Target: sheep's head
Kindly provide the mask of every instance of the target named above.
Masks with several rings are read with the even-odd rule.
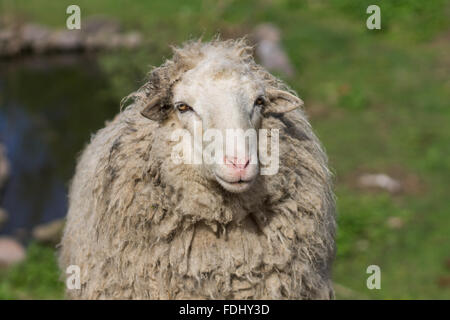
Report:
[[[151,76],[150,87],[149,101],[142,111],[143,116],[162,123],[170,117],[178,122],[180,126],[194,137],[199,134],[203,143],[200,149],[195,144],[195,138],[187,140],[195,154],[200,153],[200,159],[204,159],[206,147],[209,155],[213,154],[214,161],[202,161],[200,171],[207,179],[215,180],[225,189],[234,193],[247,191],[255,180],[259,173],[258,144],[258,131],[261,127],[262,118],[268,115],[289,112],[302,105],[302,101],[292,94],[273,77],[253,62],[249,48],[243,41],[224,42],[216,41],[208,44],[192,43],[181,49],[176,49],[174,59],[154,71]]]

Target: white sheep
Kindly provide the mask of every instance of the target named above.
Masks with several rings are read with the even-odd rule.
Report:
[[[301,109],[302,101],[282,83],[254,62],[251,48],[242,40],[214,41],[206,43],[192,41],[174,50],[174,57],[151,71],[148,80],[139,90],[128,97],[134,101],[94,136],[79,160],[70,190],[68,215],[60,255],[60,264],[63,271],[72,264],[80,267],[81,290],[66,290],[70,298],[108,299],[328,299],[333,297],[330,270],[335,251],[335,205],[326,156]],[[182,128],[193,134],[195,124],[222,132],[227,129],[279,129],[279,172],[273,175],[261,175],[258,153],[244,151],[242,159],[225,155],[225,163],[199,164],[176,163],[171,155],[176,143],[171,137],[174,131]]]

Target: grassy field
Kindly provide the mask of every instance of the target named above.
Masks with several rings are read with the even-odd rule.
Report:
[[[111,15],[120,20],[127,29],[139,29],[146,37],[148,44],[136,52],[120,52],[100,55],[100,64],[110,80],[111,89],[117,96],[117,101],[137,87],[150,65],[159,65],[170,53],[168,45],[203,36],[206,40],[218,32],[225,37],[240,36],[249,32],[260,22],[273,22],[281,29],[284,46],[295,67],[296,75],[286,80],[306,102],[305,108],[317,133],[327,150],[334,173],[339,214],[338,252],[334,267],[334,280],[337,284],[337,298],[404,299],[450,299],[450,206],[448,201],[450,170],[450,1],[439,0],[357,1],[346,0],[310,1],[265,0],[261,1],[135,1],[72,1],[30,0],[21,2],[0,0],[2,14],[21,17],[57,27],[65,27],[65,7],[76,2],[81,8],[83,17],[95,14]],[[52,249],[33,244],[28,248],[28,261],[0,274],[0,298],[60,298],[62,290]],[[405,186],[403,191],[394,195],[362,189],[354,181],[360,172],[384,172],[400,180]],[[365,26],[367,5],[376,3],[381,7],[382,30],[370,31]],[[366,286],[366,267],[373,264],[381,267],[381,290],[369,290]],[[403,223],[395,225],[389,222],[393,219]]]

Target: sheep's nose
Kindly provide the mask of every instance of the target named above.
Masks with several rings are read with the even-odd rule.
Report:
[[[224,162],[226,166],[231,168],[236,169],[243,170],[247,168],[250,162],[250,159],[247,157],[239,159],[236,157],[231,157],[225,156],[224,158]]]

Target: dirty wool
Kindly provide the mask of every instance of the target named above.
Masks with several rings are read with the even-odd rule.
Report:
[[[204,176],[200,167],[171,161],[171,150],[175,142],[171,141],[171,133],[180,126],[174,113],[163,113],[156,122],[142,116],[142,110],[154,96],[160,97],[162,109],[171,103],[172,90],[186,72],[201,64],[210,55],[214,55],[214,60],[227,60],[260,81],[268,89],[282,90],[295,95],[288,87],[253,61],[251,48],[243,40],[215,41],[208,42],[192,41],[174,50],[174,57],[151,71],[147,81],[140,89],[127,98],[131,103],[94,135],[79,159],[70,189],[67,222],[59,253],[59,261],[63,275],[68,266],[77,265],[80,269],[81,289],[67,290],[67,297],[75,299],[329,299],[334,297],[330,274],[335,252],[335,206],[330,173],[327,166],[327,158],[301,107],[287,113],[268,112],[262,118],[260,127],[264,129],[279,129],[279,144],[280,160],[278,173],[274,175],[259,175],[249,191],[241,193],[232,193],[225,190],[216,182]]]

